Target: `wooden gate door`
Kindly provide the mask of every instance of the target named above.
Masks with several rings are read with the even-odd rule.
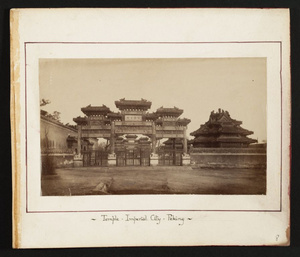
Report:
[[[87,150],[89,151],[84,151],[82,152],[83,158],[83,166],[107,166],[108,164],[108,152],[103,150]]]
[[[146,149],[126,149],[116,152],[117,167],[118,166],[149,166],[150,164],[150,150]]]
[[[127,149],[126,152],[126,166],[140,166],[140,160],[141,158],[140,153],[140,149]]]
[[[150,150],[146,149],[141,149],[141,166],[150,166]]]
[[[116,152],[116,165],[119,166],[125,166],[126,164],[126,155],[125,148],[122,152],[122,150]]]
[[[183,152],[182,150],[168,149],[163,149],[158,151],[159,163],[159,165],[168,166],[181,166],[182,164],[182,156]]]

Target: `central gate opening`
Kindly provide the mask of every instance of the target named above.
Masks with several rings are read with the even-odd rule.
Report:
[[[150,151],[146,149],[123,149],[125,150],[116,152],[117,166],[150,166]]]
[[[130,134],[132,135],[127,135],[124,137],[118,137],[116,141],[116,162],[117,166],[150,166],[150,155],[151,151],[149,138],[147,137],[140,137],[139,140],[137,135],[134,135]]]

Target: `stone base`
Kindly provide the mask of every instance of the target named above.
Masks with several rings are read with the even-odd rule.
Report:
[[[190,165],[191,164],[191,160],[190,155],[186,154],[183,154],[182,159],[182,165],[185,166]]]
[[[157,166],[158,164],[158,155],[156,154],[151,154],[150,159],[150,166]]]
[[[267,160],[266,155],[266,149],[254,148],[194,148],[191,154],[191,161],[192,165],[196,168],[225,168],[233,169],[231,168],[240,169],[244,169],[248,168],[253,169],[265,169]]]
[[[109,154],[108,157],[108,166],[116,166],[116,154]]]
[[[75,155],[74,158],[74,167],[83,167],[83,156],[81,155]]]

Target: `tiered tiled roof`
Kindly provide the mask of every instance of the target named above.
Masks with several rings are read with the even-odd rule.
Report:
[[[211,142],[216,142],[217,140],[217,138],[212,136],[199,136],[192,140],[193,144],[194,143]]]
[[[150,108],[152,103],[144,99],[138,100],[127,100],[124,98],[114,102],[121,112],[112,112],[108,107],[104,105],[100,106],[93,106],[89,105],[85,107],[81,108],[82,112],[87,116],[83,117],[79,117],[72,119],[79,125],[109,125],[113,121],[124,121],[128,122],[133,121],[141,122],[148,121],[153,121],[155,125],[168,126],[187,126],[192,120],[185,118],[178,118],[183,112],[183,110],[176,107],[170,108],[166,108],[162,107],[158,108],[156,112],[145,112]]]
[[[67,141],[76,142],[77,142],[77,137],[68,135],[67,140]]]
[[[126,139],[136,139],[138,136],[134,134],[128,134],[124,137],[126,137]]]
[[[130,109],[149,110],[147,109],[151,108],[151,102],[144,99],[138,100],[125,100],[125,98],[124,98],[114,102],[117,108],[121,110]]]
[[[86,125],[87,123],[87,118],[86,117],[82,117],[78,116],[79,117],[73,118],[73,121],[77,123],[79,125]]]
[[[171,108],[167,108],[161,107],[157,109],[156,114],[161,117],[167,116],[178,117],[183,113],[183,110],[176,107]]]
[[[191,121],[192,120],[185,118],[181,118],[183,119],[178,119],[176,122],[176,124],[180,126],[184,126],[188,125]]]
[[[156,120],[158,118],[156,114],[154,113],[146,113],[145,115],[145,119],[148,120]]]
[[[109,107],[108,109],[108,107],[104,105],[100,106],[94,106],[88,105],[88,106],[81,108],[81,111],[88,116],[93,115],[106,115],[106,114],[111,112]]]
[[[120,113],[110,112],[112,113],[108,113],[107,116],[109,119],[116,120],[121,120],[122,119],[122,115]]]
[[[189,134],[196,137],[191,141],[194,147],[246,147],[250,144],[258,141],[247,137],[249,135],[253,134],[253,132],[248,130],[241,127],[242,122],[231,118],[229,112],[220,109],[216,114],[213,110],[211,113],[208,121],[204,124],[200,126],[200,128]]]

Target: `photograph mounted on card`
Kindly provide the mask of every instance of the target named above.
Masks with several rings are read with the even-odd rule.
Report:
[[[289,240],[289,151],[290,137],[289,16],[287,10],[235,10],[240,14],[244,12],[245,16],[234,15],[231,10],[147,10],[60,9],[56,10],[12,10],[12,114],[14,155],[14,247],[70,247],[150,245],[236,245],[287,244]],[[30,224],[38,224],[43,231],[55,234],[55,230],[46,221],[58,222],[59,217],[63,218],[65,230],[69,233],[79,229],[89,237],[80,243],[76,237],[60,241],[40,238],[34,244],[28,237],[30,232],[36,238],[37,232]],[[172,237],[166,243],[153,235],[154,228],[164,237],[182,229],[194,232],[184,242]],[[32,33],[36,29],[51,30],[57,17],[66,24],[78,25],[78,30],[71,29],[66,33],[67,26],[57,27],[57,35]],[[200,25],[206,17],[217,19],[217,24],[207,24],[186,40],[189,30],[190,17]],[[236,18],[245,23],[249,34],[244,33],[245,28],[239,27],[237,33],[228,25],[222,34],[217,25],[225,21],[230,25]],[[268,33],[257,31],[254,24],[246,23],[257,17],[276,29]],[[206,223],[220,231],[219,235],[194,237],[200,231],[205,229]],[[112,238],[128,229],[136,239],[133,243],[121,237]],[[136,35],[116,22],[116,17],[124,17],[124,23],[135,27]],[[97,240],[93,235],[103,226],[109,230],[104,239]],[[266,229],[263,236],[256,237],[253,228],[259,228],[263,222]],[[169,24],[167,17],[184,19],[188,24]],[[227,241],[221,236],[230,224],[233,236]],[[139,241],[140,228],[147,234],[147,240]],[[158,31],[168,30],[166,34],[152,34],[153,29]],[[141,15],[146,18],[142,24],[135,23]],[[87,27],[97,21],[97,28]],[[244,232],[243,236],[237,231],[241,226]],[[209,33],[216,28],[215,37]],[[251,220],[251,229],[245,220]],[[33,21],[41,21],[31,27]],[[144,31],[148,25],[150,34]],[[280,22],[273,19],[279,15]]]

